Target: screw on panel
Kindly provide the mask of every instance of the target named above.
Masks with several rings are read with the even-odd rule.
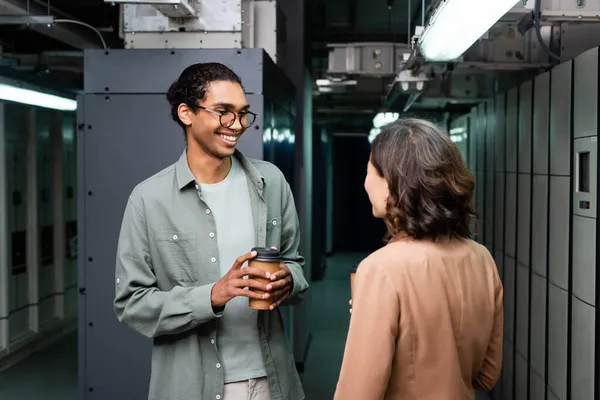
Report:
[[[586,0],[577,0],[577,2],[576,2],[578,7],[585,7],[586,2],[584,1]]]
[[[80,288],[79,291],[79,295],[83,295],[82,296],[86,295],[86,288]]]
[[[91,130],[92,128],[91,124],[90,126],[89,124],[87,127],[88,130]]]

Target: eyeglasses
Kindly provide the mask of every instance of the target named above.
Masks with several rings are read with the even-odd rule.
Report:
[[[249,111],[243,111],[238,113],[231,111],[215,111],[205,107],[200,106],[198,107],[206,111],[215,115],[219,116],[219,120],[222,127],[226,128],[230,128],[235,122],[238,117],[240,122],[240,123],[243,128],[247,128],[251,126],[255,121],[257,114]]]

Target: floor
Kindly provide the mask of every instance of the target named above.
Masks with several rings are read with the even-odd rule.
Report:
[[[302,379],[308,400],[332,400],[341,364],[349,319],[348,304],[350,294],[348,270],[366,255],[362,254],[341,254],[329,259],[324,279],[311,285],[310,326],[312,334]],[[13,368],[0,374],[0,400],[77,400],[77,341],[76,334],[72,334],[48,348],[33,355]],[[488,400],[487,395],[478,392],[477,400]]]

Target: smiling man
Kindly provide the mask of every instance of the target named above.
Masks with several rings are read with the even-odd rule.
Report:
[[[154,341],[149,400],[238,400],[301,400],[304,396],[292,354],[284,333],[278,305],[296,303],[309,286],[303,275],[304,260],[299,254],[299,223],[290,187],[279,169],[268,162],[245,158],[236,148],[237,142],[257,116],[251,111],[238,76],[223,64],[208,63],[189,66],[172,85],[167,94],[172,117],[184,130],[187,148],[177,162],[136,186],[128,200],[123,219],[117,250],[115,311],[120,321]],[[250,248],[271,246],[279,248],[283,259],[281,271],[272,275],[245,265],[255,254]],[[248,298],[267,298],[274,302],[269,311],[255,311],[248,306]],[[268,286],[251,278],[265,276],[270,279]],[[254,288],[267,293],[261,295],[246,288]]]

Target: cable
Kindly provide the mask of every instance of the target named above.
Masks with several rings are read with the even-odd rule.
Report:
[[[94,31],[98,36],[101,42],[104,49],[105,50],[109,49],[108,48],[104,39],[100,31],[94,27],[84,22],[75,20],[67,19],[56,19],[55,18],[54,23],[67,23],[79,25],[83,26]]]
[[[541,35],[541,28],[540,24],[541,18],[540,19],[541,11],[541,0],[535,0],[534,7],[534,20],[536,35],[539,43],[545,53],[550,57],[560,62],[561,61],[560,57],[551,51],[544,41]]]

